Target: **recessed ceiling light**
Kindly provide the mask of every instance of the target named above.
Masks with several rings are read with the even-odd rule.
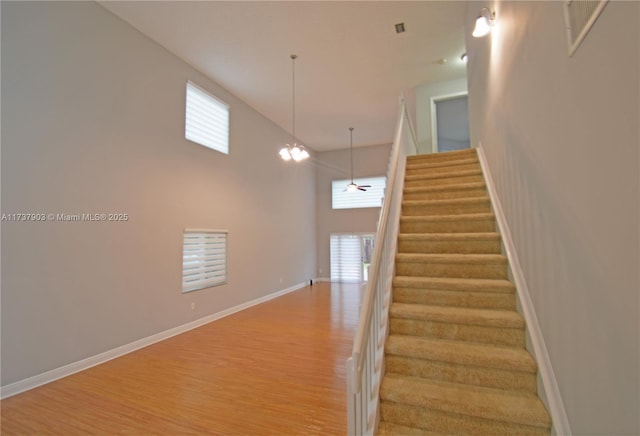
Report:
[[[401,33],[405,32],[405,27],[404,23],[397,23],[399,24],[395,24],[395,27],[396,33]]]

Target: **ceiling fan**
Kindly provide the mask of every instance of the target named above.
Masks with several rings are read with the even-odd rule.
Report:
[[[372,185],[359,185],[354,183],[353,176],[353,132],[354,128],[350,127],[350,154],[351,176],[351,183],[347,185],[345,191],[350,192],[365,191],[367,190],[363,188],[368,188]]]

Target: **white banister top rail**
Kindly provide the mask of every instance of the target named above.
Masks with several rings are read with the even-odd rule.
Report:
[[[383,240],[389,223],[389,216],[391,208],[391,194],[396,181],[399,155],[400,155],[401,141],[404,123],[406,122],[414,146],[411,154],[417,154],[417,142],[404,97],[400,97],[400,109],[396,125],[395,135],[391,153],[387,177],[387,184],[380,214],[375,240],[376,242],[369,271],[369,280],[366,287],[352,351],[352,366],[353,374],[348,374],[348,378],[355,384],[351,388],[353,392],[359,393],[362,387],[362,374],[365,363],[365,350],[367,345],[368,335],[372,319],[375,291],[380,272],[384,244],[377,242]]]
[[[412,141],[413,147],[413,154],[418,154],[418,148],[417,150],[418,142],[417,137],[414,128],[407,106],[404,101],[404,97],[401,97],[401,105],[403,114],[408,126]]]

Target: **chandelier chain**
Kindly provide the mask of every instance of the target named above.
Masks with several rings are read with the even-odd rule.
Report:
[[[353,136],[353,132],[354,128],[350,126],[349,131],[350,129],[350,163],[351,183],[353,184]]]
[[[292,138],[291,144],[285,144],[285,146],[280,149],[279,154],[282,159],[286,161],[292,160],[296,162],[302,161],[309,158],[310,156],[308,152],[302,144],[298,145],[296,142],[296,80],[295,61],[298,55],[293,54],[289,55],[292,61]]]
[[[292,121],[293,125],[292,130],[293,139],[292,137],[293,142],[292,146],[296,146],[296,133],[295,128],[296,122],[295,118],[296,108],[296,103],[295,80],[295,62],[297,55],[293,54],[291,55],[292,63],[292,102],[293,100],[292,109]]]

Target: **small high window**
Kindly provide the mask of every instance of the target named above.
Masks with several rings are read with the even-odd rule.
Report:
[[[364,191],[358,190],[354,192],[346,191],[347,185],[351,183],[351,179],[343,180],[336,180],[332,181],[332,209],[339,209],[381,207],[383,197],[386,184],[386,177],[381,176],[377,177],[362,178],[354,179],[354,182],[359,185],[371,185]]]
[[[204,90],[193,83],[189,81],[186,87],[185,137],[186,139],[225,154],[229,154],[229,105]]]

